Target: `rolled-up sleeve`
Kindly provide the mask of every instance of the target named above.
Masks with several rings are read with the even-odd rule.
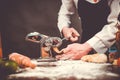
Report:
[[[118,20],[118,16],[120,15],[120,0],[113,0],[110,6],[111,12],[109,16],[108,17],[108,24],[103,27],[103,29],[90,39],[86,42],[89,43],[93,48],[96,52],[101,53],[105,53],[108,49],[108,48],[114,44],[115,42],[116,33],[118,30],[117,26],[120,25],[119,23],[120,23]]]
[[[60,31],[61,31],[63,27],[69,27],[71,23],[70,19],[73,14],[74,14],[76,9],[75,10],[75,5],[73,1],[74,0],[62,0],[62,4],[58,13],[58,23],[57,24]]]

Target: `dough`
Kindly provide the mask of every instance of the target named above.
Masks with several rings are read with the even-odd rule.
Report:
[[[95,53],[97,54],[87,55],[84,56],[80,59],[83,61],[89,62],[102,63],[106,63],[107,61],[107,56],[105,54]]]

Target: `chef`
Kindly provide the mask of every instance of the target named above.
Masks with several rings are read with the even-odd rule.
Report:
[[[71,44],[67,46],[67,47],[63,49],[63,52],[67,54],[62,55],[57,58],[74,59],[79,59],[83,56],[87,54],[93,50],[98,53],[106,53],[106,52],[110,46],[111,47],[115,42],[115,39],[116,35],[115,35],[118,30],[118,27],[116,26],[120,25],[119,17],[120,15],[120,0],[61,0],[62,2],[62,4],[59,12],[58,21],[58,27],[60,31],[63,35],[65,37],[72,41],[74,41],[78,40],[79,35],[81,38],[82,36],[81,41],[82,44],[76,43]],[[78,18],[80,19],[83,31],[82,35],[81,36],[78,32],[81,30],[75,30],[74,26],[71,26],[71,16],[77,13],[79,16]]]

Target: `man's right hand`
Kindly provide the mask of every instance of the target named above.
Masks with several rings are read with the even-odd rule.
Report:
[[[76,43],[71,43],[73,44],[69,44],[66,48],[62,49],[62,51],[64,54],[56,56],[57,59],[64,60],[69,60],[67,59],[72,60],[80,60],[81,58],[82,57],[88,54],[92,49],[92,47],[87,43],[82,44]]]
[[[74,28],[64,27],[62,30],[62,32],[65,38],[73,42],[78,40],[78,38],[80,35]]]

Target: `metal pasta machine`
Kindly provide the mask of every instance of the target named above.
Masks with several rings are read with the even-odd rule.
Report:
[[[52,52],[53,51],[54,51],[58,54],[61,54],[63,52],[59,50],[58,47],[60,47],[62,44],[62,42],[65,38],[62,39],[58,37],[53,37],[47,36],[43,34],[41,34],[38,32],[32,32],[28,34],[27,35],[25,38],[28,42],[29,41],[40,44],[40,50],[41,48],[40,52],[41,50],[41,56],[39,60],[37,61],[55,61],[55,58]]]

